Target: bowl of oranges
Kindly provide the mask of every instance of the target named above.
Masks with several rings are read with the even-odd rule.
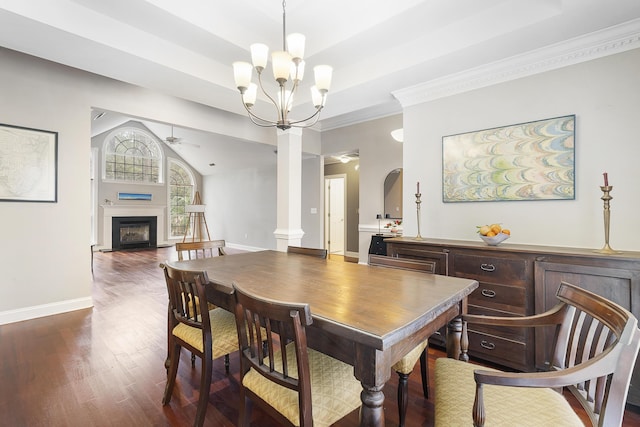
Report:
[[[509,238],[511,233],[509,229],[504,228],[499,224],[493,224],[489,225],[477,226],[478,230],[477,231],[481,239],[490,246],[496,246]]]

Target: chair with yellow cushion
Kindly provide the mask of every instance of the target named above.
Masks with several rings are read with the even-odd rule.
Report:
[[[424,398],[428,398],[428,341],[425,340],[406,355],[391,368],[398,374],[398,384],[397,397],[399,412],[399,426],[403,427],[405,423],[408,400],[408,379],[414,368],[418,360],[420,360],[422,385]],[[369,265],[376,266],[417,271],[434,274],[435,272],[435,263],[430,261],[393,257],[371,254],[369,257]]]
[[[169,297],[169,347],[170,353],[166,387],[163,398],[163,405],[167,405],[170,401],[175,383],[180,357],[180,349],[184,348],[201,358],[202,364],[199,393],[200,393],[194,426],[202,426],[205,418],[211,381],[212,368],[214,359],[225,356],[225,369],[229,372],[228,358],[230,354],[238,349],[237,333],[234,314],[219,307],[209,311],[204,287],[208,280],[206,272],[198,272],[186,271],[173,268],[166,263],[161,265],[164,271]]]
[[[246,291],[234,284],[237,305],[235,313],[239,339],[241,375],[239,426],[249,427],[251,417],[252,403],[257,404],[281,425],[296,426],[328,426],[360,407],[362,386],[354,376],[354,370],[352,366],[307,347],[306,327],[313,322],[308,304],[289,303],[263,299]],[[261,344],[266,340],[266,350]]]
[[[435,373],[435,427],[484,426],[550,426],[583,426],[582,421],[562,394],[563,387],[568,389],[577,399],[589,416],[593,426],[608,427],[621,426],[631,377],[640,346],[640,331],[635,317],[625,309],[599,295],[563,282],[557,290],[558,305],[543,314],[521,317],[503,317],[464,315],[462,321],[480,325],[491,325],[510,328],[523,327],[552,328],[555,332],[555,340],[546,371],[527,373],[512,373],[492,370],[458,360],[442,358],[436,360]]]

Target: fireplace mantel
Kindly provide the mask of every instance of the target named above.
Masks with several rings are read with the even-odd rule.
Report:
[[[133,217],[140,216],[142,217],[153,216],[157,217],[157,241],[158,245],[167,244],[165,231],[166,227],[165,216],[166,206],[160,205],[111,205],[101,205],[103,213],[103,233],[101,250],[112,250],[112,245],[111,241],[112,235],[112,217]]]

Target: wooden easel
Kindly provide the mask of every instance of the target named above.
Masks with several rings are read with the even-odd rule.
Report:
[[[207,238],[206,242],[211,240],[204,212],[204,206],[201,201],[200,195],[197,190],[192,205],[187,205],[187,210],[189,213],[189,217],[187,226],[183,240],[185,243],[190,227],[189,227],[192,223],[194,227],[191,241],[194,242],[196,241],[203,242],[203,234],[202,232],[203,224],[206,231]]]

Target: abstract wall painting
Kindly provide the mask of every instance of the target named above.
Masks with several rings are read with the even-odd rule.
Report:
[[[506,201],[557,200],[575,200],[575,115],[565,116],[443,137],[443,202]]]
[[[151,201],[152,199],[152,194],[150,193],[137,193],[119,192],[118,195],[118,200],[140,200]]]

